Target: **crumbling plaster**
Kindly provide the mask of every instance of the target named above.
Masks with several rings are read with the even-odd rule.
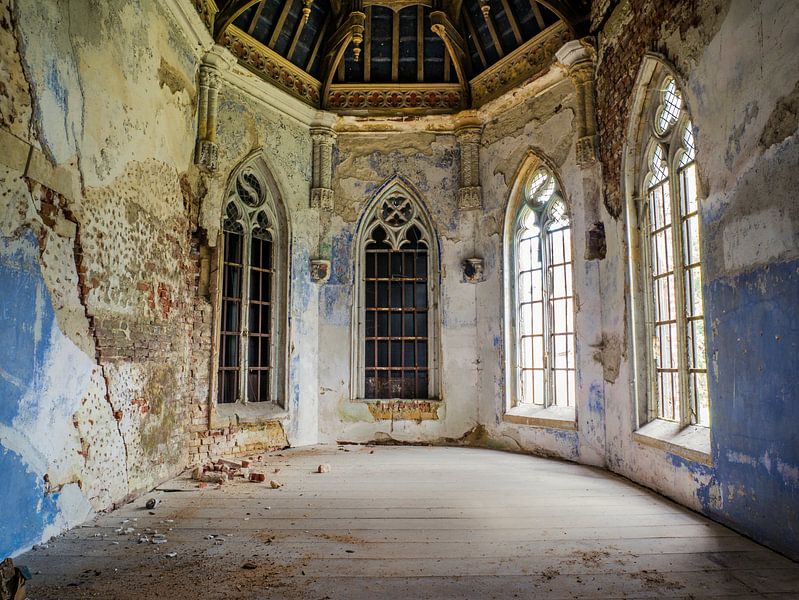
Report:
[[[799,556],[797,464],[799,440],[791,423],[797,420],[796,374],[791,359],[799,342],[790,321],[797,307],[797,174],[797,125],[790,117],[799,63],[795,51],[799,41],[797,13],[789,3],[735,2],[661,4],[643,1],[615,2],[599,35],[598,98],[606,206],[611,211],[604,216],[608,253],[600,269],[604,330],[625,340],[626,351],[615,383],[606,383],[607,412],[606,423],[608,467],[715,518],[790,555]],[[628,251],[623,218],[615,221],[617,202],[626,192],[618,159],[628,154],[616,142],[632,118],[630,90],[643,57],[629,51],[639,43],[663,56],[681,80],[695,130],[703,198],[700,206],[711,411],[711,454],[703,464],[632,440],[629,432],[638,422],[630,386],[636,380],[628,331],[630,282],[624,273]],[[613,190],[621,184],[619,197]]]
[[[16,553],[175,474],[187,463],[185,413],[191,391],[187,331],[191,322],[193,266],[190,259],[190,226],[179,175],[192,167],[195,51],[176,26],[169,11],[158,3],[22,3],[6,0],[0,3],[3,84],[0,88],[0,119],[3,144],[2,205],[3,331],[2,402],[4,416],[0,438],[4,480],[0,503],[0,555]]]

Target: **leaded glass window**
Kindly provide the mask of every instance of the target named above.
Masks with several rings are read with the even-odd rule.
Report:
[[[517,336],[516,361],[517,385],[516,404],[566,407],[575,405],[575,343],[572,242],[569,214],[553,174],[543,167],[535,171],[525,189],[525,200],[516,217],[514,253],[516,329]]]
[[[267,402],[275,399],[275,378],[273,373],[275,309],[274,301],[275,259],[275,214],[264,179],[255,169],[245,168],[237,177],[225,205],[222,231],[221,298],[219,320],[217,390],[217,402],[221,404]]]
[[[698,206],[698,188],[692,123],[683,102],[682,93],[673,77],[667,75],[660,80],[647,130],[643,188],[643,208],[641,212],[645,259],[644,271],[648,300],[647,335],[651,345],[648,351],[651,374],[650,403],[655,417],[684,424],[709,425],[709,407],[701,268],[700,233]]]

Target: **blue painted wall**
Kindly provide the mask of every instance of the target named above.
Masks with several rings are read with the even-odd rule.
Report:
[[[799,559],[799,260],[769,265],[746,274],[716,280],[707,285],[705,300],[707,320],[713,332],[709,349],[710,370],[713,466],[711,484],[719,486],[720,499],[715,501],[700,491],[707,512],[719,520],[794,557]],[[717,370],[712,366],[715,353]]]
[[[0,357],[0,560],[40,541],[46,527],[54,523],[58,516],[58,494],[46,494],[42,473],[38,473],[18,451],[8,447],[24,445],[14,427],[14,420],[18,416],[23,398],[39,389],[47,351],[50,346],[55,316],[38,263],[38,244],[34,234],[28,233],[22,239],[14,240],[0,238]]]

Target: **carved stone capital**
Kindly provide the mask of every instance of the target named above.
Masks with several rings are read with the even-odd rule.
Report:
[[[461,187],[458,192],[458,209],[463,211],[468,210],[477,210],[483,208],[481,189],[481,186]]]
[[[218,162],[218,147],[216,143],[208,140],[198,140],[197,143],[195,153],[195,163],[206,172],[213,173],[217,170]]]
[[[199,86],[214,90],[217,90],[219,86],[220,74],[217,68],[205,64],[201,64],[199,70]]]
[[[576,159],[579,166],[583,167],[591,165],[597,160],[598,156],[597,147],[598,149],[598,140],[596,135],[592,135],[583,137],[577,140],[576,149]]]
[[[592,66],[594,62],[595,52],[590,42],[583,40],[572,40],[565,43],[556,51],[555,56],[558,63],[564,67],[567,71],[573,68],[581,68],[585,66]]]
[[[332,211],[334,207],[334,190],[327,188],[312,188],[311,191],[310,207],[327,211]]]
[[[312,126],[310,132],[312,139],[315,143],[326,144],[332,145],[335,141],[337,137],[332,128],[321,126]]]

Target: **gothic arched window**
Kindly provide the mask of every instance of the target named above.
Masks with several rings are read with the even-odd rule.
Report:
[[[384,191],[363,220],[359,237],[356,272],[357,282],[357,324],[354,339],[354,396],[366,399],[429,399],[438,397],[436,364],[437,253],[429,219],[418,200],[398,182]]]
[[[244,167],[234,178],[224,205],[220,254],[219,297],[216,392],[217,402],[221,404],[281,401],[280,376],[281,305],[283,272],[282,234],[266,174],[257,162]]]
[[[564,407],[573,407],[575,403],[575,346],[573,268],[571,225],[567,208],[553,173],[542,165],[535,170],[524,185],[524,198],[514,216],[512,266],[514,276],[512,285],[515,340],[515,378],[516,388],[512,403]]]
[[[647,373],[649,418],[657,418],[685,425],[709,425],[709,400],[701,268],[698,179],[693,129],[682,91],[673,76],[664,67],[656,67],[646,88],[639,128],[639,164],[634,203],[638,226],[641,279],[643,300],[635,308],[641,329],[641,347],[636,355],[645,361],[636,372]]]

